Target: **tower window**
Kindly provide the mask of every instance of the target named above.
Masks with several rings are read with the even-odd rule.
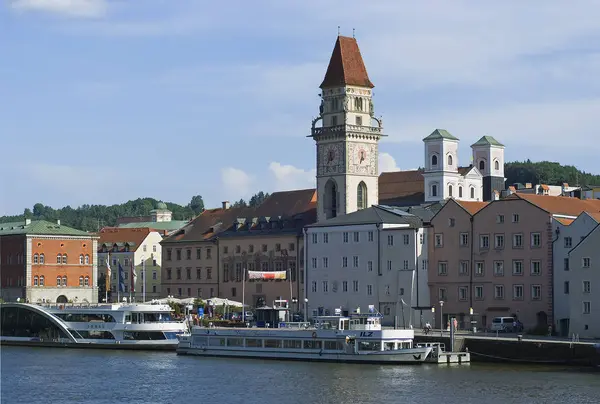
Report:
[[[357,208],[358,210],[365,209],[367,206],[367,188],[365,182],[360,182],[357,188]]]
[[[337,116],[332,116],[331,118],[332,126],[337,126]]]
[[[432,197],[436,197],[437,195],[437,184],[436,186],[435,184],[431,186],[431,195]]]
[[[463,197],[463,187],[461,186],[459,186],[458,191],[458,197],[461,198]]]
[[[433,155],[431,158],[431,165],[433,166],[437,166],[438,163],[438,159],[436,155]]]
[[[325,185],[324,200],[324,205],[325,215],[327,219],[332,218],[337,216],[337,186],[334,180],[330,179]]]
[[[356,125],[361,126],[362,126],[362,117],[358,116],[356,116]]]
[[[479,163],[479,170],[481,171],[485,170],[485,163],[482,159]]]
[[[452,197],[453,195],[453,187],[454,186],[450,185],[448,187],[448,193],[449,197]]]
[[[448,166],[452,166],[453,162],[453,160],[452,155],[448,155],[447,158],[447,164]]]
[[[497,172],[499,169],[499,161],[497,160],[495,160],[494,164],[494,168]]]
[[[476,188],[472,187],[470,189],[470,195],[471,199],[475,199],[475,189]]]

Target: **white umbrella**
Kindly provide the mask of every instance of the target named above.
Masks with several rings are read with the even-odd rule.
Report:
[[[236,307],[241,307],[245,306],[247,307],[249,305],[244,305],[240,302],[232,300],[214,297],[207,300],[207,302],[211,305],[219,306],[226,305]]]

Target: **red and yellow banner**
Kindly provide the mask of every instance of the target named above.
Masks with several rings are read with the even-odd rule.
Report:
[[[286,276],[287,272],[285,271],[248,271],[248,279],[286,279]]]

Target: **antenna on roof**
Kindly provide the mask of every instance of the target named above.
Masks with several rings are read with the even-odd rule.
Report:
[[[340,34],[340,26],[338,25],[337,29],[338,27],[338,37]]]
[[[353,34],[352,35],[354,39],[355,37],[355,28],[352,29]]]

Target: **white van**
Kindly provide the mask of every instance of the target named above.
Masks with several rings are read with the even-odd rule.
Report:
[[[511,317],[494,317],[492,320],[491,330],[494,331],[508,332],[512,332],[514,327],[515,318]]]

